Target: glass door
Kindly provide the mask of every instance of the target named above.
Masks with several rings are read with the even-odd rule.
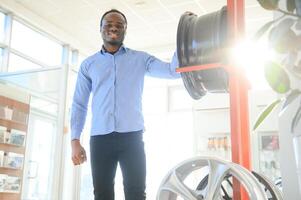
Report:
[[[26,154],[25,163],[23,186],[22,199],[31,200],[53,200],[52,195],[53,174],[54,164],[55,137],[56,137],[57,124],[55,119],[48,118],[39,114],[35,112],[31,112],[29,124],[29,128],[26,147],[27,146]]]

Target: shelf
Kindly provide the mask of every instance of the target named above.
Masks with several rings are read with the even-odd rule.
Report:
[[[23,146],[19,146],[11,144],[1,143],[0,144],[0,150],[8,152],[11,152],[21,154],[25,154],[25,147]]]
[[[0,200],[11,200],[20,199],[20,193],[5,192],[0,192]]]
[[[8,152],[8,156],[11,153],[21,154],[23,158],[22,168],[0,167],[0,174],[3,174],[2,179],[8,181],[12,181],[5,184],[9,184],[1,187],[15,187],[13,182],[17,181],[20,182],[17,192],[11,191],[5,190],[7,191],[0,191],[0,200],[21,200],[22,183],[22,179],[24,179],[24,163],[25,157],[26,139],[26,135],[28,127],[28,120],[29,116],[30,106],[29,101],[28,104],[21,102],[17,100],[6,97],[0,95],[0,105],[2,109],[1,112],[0,126],[6,127],[6,132],[11,132],[8,134],[12,134],[12,129],[16,129],[15,133],[19,131],[25,132],[24,139],[24,146],[19,145],[15,144],[5,143],[0,143],[0,151]],[[7,136],[5,132],[4,139]],[[8,135],[9,139],[12,135]],[[13,139],[17,139],[15,135]],[[8,118],[9,119],[5,119],[4,116]],[[4,161],[4,155],[3,157],[3,163]],[[8,141],[7,139],[3,141]],[[12,140],[10,141],[16,141]]]
[[[10,176],[16,176],[21,177],[23,174],[23,169],[14,168],[0,167],[0,174],[6,174]]]
[[[20,145],[8,143],[1,143],[0,141],[0,144],[7,145],[8,146],[20,148],[25,147],[22,145]]]
[[[0,193],[5,194],[19,194],[19,190],[18,192],[10,191],[0,191]]]
[[[2,119],[0,119],[0,126],[4,126],[8,128],[7,129],[11,130],[12,129],[16,129],[22,131],[27,132],[27,125],[22,123],[10,120]]]
[[[14,100],[11,99],[0,95],[0,104],[3,105],[7,105],[7,106],[15,108],[23,112],[28,113],[30,108],[29,104],[26,104],[22,102]]]

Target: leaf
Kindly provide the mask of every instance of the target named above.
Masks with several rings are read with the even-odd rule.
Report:
[[[276,10],[278,7],[279,0],[257,0],[261,6],[262,7],[265,9],[270,10]]]
[[[286,18],[282,20],[277,26],[277,27],[279,30],[283,30],[284,32],[290,29],[295,22],[295,20],[291,18]]]
[[[287,92],[291,89],[290,86],[290,80],[288,75],[286,71],[278,64],[274,62],[270,61],[265,64],[265,68],[264,69],[265,73],[265,77],[267,81],[273,90],[278,93],[282,94]]]
[[[297,38],[297,36],[295,32],[291,29],[290,29],[280,38],[279,38],[278,42],[276,42],[275,50],[279,53],[288,53],[288,52],[296,50],[298,45]]]
[[[294,67],[298,57],[298,52],[296,51],[291,51],[293,52],[289,52],[287,56],[285,58],[282,63],[285,67],[287,69],[291,72]]]
[[[266,23],[267,24],[265,24],[258,30],[253,38],[254,41],[255,39],[255,41],[259,39],[271,26],[272,25],[284,17],[286,15],[281,15],[283,16],[279,17],[276,19]]]
[[[277,19],[272,21],[271,21],[262,26],[256,33],[254,37],[253,36],[253,40],[255,40],[255,41],[259,39],[271,26],[272,25],[277,21],[279,20]]]
[[[255,125],[253,127],[253,131],[257,129],[258,127],[266,118],[271,112],[281,101],[281,99],[277,99],[277,100],[273,102],[265,108],[263,112],[261,113],[256,121]]]
[[[290,51],[294,51],[297,45],[296,46],[297,37],[295,33],[291,28],[295,23],[295,22],[296,21],[291,18],[287,18],[283,20],[279,23],[279,24],[271,29],[269,36],[269,43],[271,47],[275,49],[278,53],[287,53]]]
[[[291,128],[291,132],[293,133],[295,132],[295,128],[296,128],[301,118],[301,105],[300,105],[292,121]]]
[[[299,65],[295,65],[292,71],[293,72],[293,76],[298,77],[296,78],[301,79],[301,59],[298,64]]]
[[[301,35],[300,34],[296,36],[295,46],[297,51],[300,51],[301,49]],[[299,31],[296,32],[300,32],[301,28]]]
[[[295,25],[296,30],[299,30],[300,32],[301,28],[301,19],[298,19],[297,23]]]
[[[297,15],[301,16],[301,1],[299,0],[295,0],[296,10]]]
[[[297,89],[295,89],[291,91],[289,95],[285,98],[285,101],[283,105],[279,114],[281,116],[285,111],[288,105],[292,103],[295,99],[301,95],[301,91]]]
[[[293,12],[296,8],[295,0],[287,0],[286,5],[287,9],[289,12]]]

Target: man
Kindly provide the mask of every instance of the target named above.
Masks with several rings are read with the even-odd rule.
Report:
[[[83,61],[79,71],[72,105],[71,126],[71,130],[72,160],[75,165],[79,165],[86,161],[86,154],[84,149],[80,143],[80,137],[85,121],[90,93],[92,93],[92,117],[90,145],[91,163],[94,191],[95,200],[114,200],[114,181],[117,164],[119,163],[123,177],[125,200],[145,200],[145,189],[146,165],[143,138],[144,124],[142,112],[142,94],[145,74],[163,78],[177,78],[181,76],[174,71],[178,64],[177,57],[174,55],[172,62],[168,63],[162,61],[144,52],[132,50],[123,45],[124,38],[127,26],[127,19],[120,11],[113,9],[103,14],[100,23],[100,30],[103,40],[103,45],[101,50]]]

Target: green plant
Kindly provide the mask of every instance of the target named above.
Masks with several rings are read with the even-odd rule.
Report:
[[[279,0],[257,0],[262,7],[268,10],[280,13],[279,17],[267,23],[258,30],[254,38],[256,41],[265,34],[267,34],[270,46],[278,53],[283,60],[279,63],[275,61],[270,61],[266,63],[264,68],[266,80],[274,91],[280,94],[283,94],[283,97],[276,100],[265,108],[258,118],[252,130],[256,130],[259,126],[272,111],[278,106],[282,104],[282,107],[279,116],[283,113],[289,104],[290,104],[301,95],[301,91],[297,88],[292,88],[291,79],[295,79],[301,80],[301,62],[300,58],[301,48],[301,0],[284,0],[285,5],[285,9],[280,8],[279,4]],[[291,127],[291,132],[294,133],[297,125],[301,119],[301,101],[292,120]]]

